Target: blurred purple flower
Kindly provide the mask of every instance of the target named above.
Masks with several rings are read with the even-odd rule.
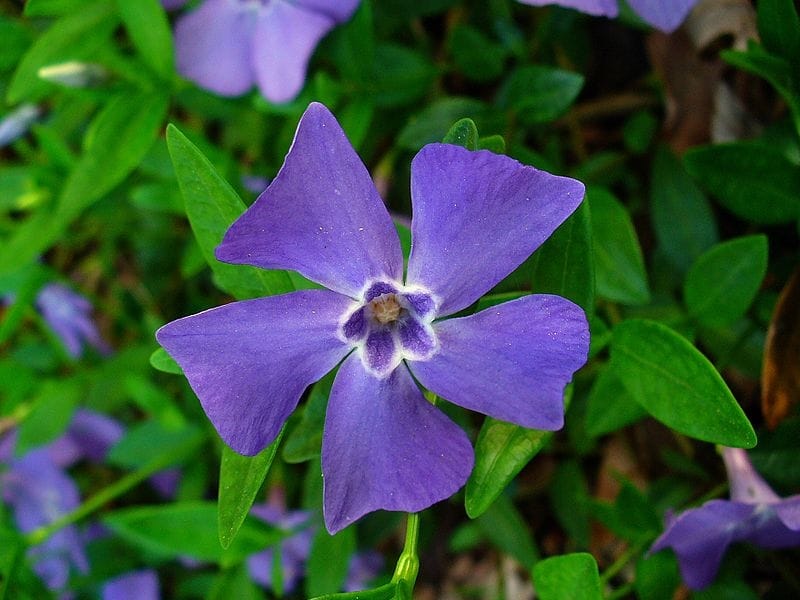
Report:
[[[644,21],[656,28],[666,32],[671,32],[678,28],[698,0],[628,0],[628,4]],[[616,17],[619,13],[618,0],[517,0],[522,3],[535,6],[541,6],[553,4],[575,9],[588,14],[598,16]]]
[[[6,463],[8,469],[0,474],[0,486],[3,501],[13,508],[15,521],[21,533],[28,533],[48,524],[78,507],[80,503],[79,491],[65,469],[81,459],[101,460],[122,431],[120,427],[113,419],[80,408],[75,413],[72,421],[65,434],[51,444],[33,450],[18,458],[13,457],[17,432],[11,431],[0,443],[0,461]],[[73,526],[68,526],[56,532],[45,541],[28,551],[34,570],[50,590],[61,590],[66,586],[72,567],[85,574],[88,570],[88,563],[79,531]]]
[[[41,110],[36,106],[31,104],[23,104],[18,107],[0,120],[0,148],[1,148],[13,142],[25,134],[33,123],[38,119],[41,114]]]
[[[49,283],[42,287],[36,298],[36,307],[46,322],[52,329],[65,346],[70,356],[77,359],[81,356],[86,345],[93,347],[100,353],[106,355],[111,352],[111,348],[102,338],[91,316],[92,310],[92,305],[86,298],[60,283]]]
[[[764,548],[782,548],[800,545],[800,494],[782,500],[759,475],[754,469],[745,451],[740,449],[724,448],[723,455],[729,479],[731,500],[712,500],[697,508],[688,510],[676,517],[668,516],[666,531],[656,541],[649,552],[656,552],[668,547],[672,547],[677,556],[683,580],[692,589],[701,589],[712,583],[728,546],[734,542],[747,541]]]
[[[317,44],[335,25],[347,21],[356,9],[359,0],[206,0],[195,10],[179,19],[174,30],[178,72],[201,87],[223,96],[237,96],[247,92],[255,83],[266,100],[277,103],[289,102],[299,93],[305,80],[307,64]]]
[[[123,574],[106,582],[102,587],[101,594],[102,600],[160,600],[160,595],[159,582],[156,572],[152,570],[143,570]]]
[[[285,162],[272,184],[229,229],[215,254],[222,261],[274,269],[292,269],[326,287],[229,304],[169,323],[156,332],[159,343],[178,361],[220,436],[236,451],[251,456],[273,441],[307,387],[344,360],[336,376],[329,399],[322,446],[325,524],[332,534],[377,508],[415,513],[453,494],[464,484],[473,466],[473,451],[465,433],[424,398],[414,378],[431,391],[455,404],[527,427],[552,430],[563,427],[563,389],[587,358],[589,333],[584,311],[566,299],[549,295],[530,295],[465,317],[438,320],[469,307],[526,259],[579,206],[585,190],[580,182],[527,167],[508,157],[444,144],[429,144],[416,155],[411,168],[413,247],[404,284],[401,246],[394,225],[366,170],[335,119],[323,105],[314,103],[304,113]]]

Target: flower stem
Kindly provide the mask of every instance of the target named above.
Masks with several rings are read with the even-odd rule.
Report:
[[[616,559],[614,563],[604,570],[600,577],[601,583],[606,584],[617,574],[620,572],[631,559],[640,554],[645,545],[644,541],[632,545]]]
[[[417,554],[417,550],[419,527],[419,513],[410,513],[407,518],[406,533],[404,548],[398,560],[392,580],[393,583],[397,583],[406,586],[409,594],[413,590],[419,570],[419,559]]]

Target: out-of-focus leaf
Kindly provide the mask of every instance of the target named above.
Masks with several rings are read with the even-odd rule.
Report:
[[[504,48],[486,37],[480,30],[465,24],[459,24],[452,30],[449,45],[455,64],[464,76],[475,81],[487,81],[499,77],[502,73],[506,52]]]
[[[790,489],[800,487],[800,463],[797,459],[797,441],[800,437],[800,416],[792,416],[781,421],[773,431],[766,431],[760,434],[758,447],[748,453],[757,471],[770,481]]]
[[[475,465],[466,485],[465,502],[466,511],[470,518],[477,518],[487,510],[521,469],[545,446],[552,436],[552,432],[532,430],[488,417],[484,421],[475,446]]]
[[[602,502],[595,502],[593,513],[601,522],[623,539],[632,542],[647,542],[653,539],[661,532],[662,523],[655,509],[644,495],[629,482],[625,481],[613,505]]]
[[[588,203],[584,200],[578,208],[544,243],[533,255],[532,267],[531,290],[535,293],[547,293],[556,294],[571,300],[583,308],[587,315],[592,315],[594,308],[595,278],[594,265],[594,255],[592,251],[592,229]]]
[[[328,592],[341,589],[345,581],[350,560],[356,549],[355,527],[348,527],[331,536],[324,528],[320,527],[315,534],[306,566],[306,597],[312,597],[319,596]]]
[[[192,502],[127,508],[111,512],[102,518],[102,523],[122,538],[144,550],[166,558],[188,557],[226,565],[233,565],[243,560],[248,556],[283,538],[285,533],[250,520],[246,520],[230,547],[224,550],[220,545],[217,533],[216,518],[217,508],[214,502]]]
[[[231,265],[219,262],[214,255],[214,250],[221,241],[226,230],[245,210],[245,205],[228,183],[221,178],[208,160],[175,126],[169,125],[167,129],[167,143],[184,200],[187,214],[196,238],[218,282],[224,290],[241,299],[289,292],[295,289],[285,271],[268,271],[243,265]]]
[[[611,364],[618,378],[623,382],[631,396],[659,421],[681,433],[697,439],[734,447],[752,448],[756,443],[756,435],[748,419],[713,365],[687,340],[666,326],[654,321],[634,319],[622,322],[614,328],[611,355]]]
[[[710,327],[731,324],[742,316],[753,301],[766,272],[767,264],[767,238],[762,235],[754,235],[727,241],[716,246],[699,257],[687,274],[684,284],[684,298],[689,314],[703,324]]]
[[[757,5],[758,28],[762,44],[768,52],[778,55],[796,65],[800,65],[800,20],[795,4],[792,0],[760,0]]]
[[[598,436],[613,432],[646,416],[647,412],[632,398],[623,384],[616,375],[613,369],[608,369],[603,370],[595,380],[587,400],[586,425],[586,432],[592,436]]]
[[[688,270],[694,260],[718,241],[718,234],[715,220],[708,201],[689,176],[678,159],[666,147],[660,147],[656,152],[653,168],[651,191],[651,215],[653,225],[659,245],[670,262],[682,272]]]
[[[537,595],[542,600],[602,600],[601,586],[598,569],[595,559],[589,553],[574,553],[549,558],[536,564],[533,569],[533,580]]]
[[[60,16],[71,13],[75,13],[86,5],[85,0],[29,0],[25,3],[24,12],[25,17]]]
[[[38,71],[41,67],[57,63],[85,59],[106,41],[116,25],[113,3],[103,0],[97,0],[93,2],[82,3],[80,10],[67,14],[54,23],[46,32],[42,34],[30,48],[20,62],[9,85],[6,96],[8,104],[14,104],[25,99],[36,99],[53,86],[39,78]]]
[[[529,124],[548,122],[560,116],[576,99],[584,83],[584,78],[578,73],[542,66],[526,66],[519,68],[512,73],[501,89],[498,98],[499,108],[515,110],[522,121]]]
[[[109,451],[107,459],[110,464],[132,469],[143,467],[163,459],[165,468],[171,464],[176,464],[188,458],[192,452],[196,451],[204,439],[203,432],[195,425],[175,426],[168,427],[155,420],[151,420],[132,427],[125,434]]]
[[[158,0],[116,0],[117,9],[121,17],[123,23],[142,58],[163,80],[170,81],[174,75],[174,52],[172,42],[172,36],[164,9]]]
[[[182,374],[182,370],[178,364],[163,348],[159,347],[151,355],[149,361],[152,367],[165,373],[176,374]]]
[[[411,118],[398,135],[397,143],[400,147],[414,151],[418,150],[428,143],[438,142],[443,139],[454,122],[466,118],[474,119],[479,115],[486,111],[488,105],[476,99],[460,97],[450,97],[438,100],[422,110]]]
[[[672,600],[681,581],[676,558],[674,553],[660,552],[652,555],[646,555],[640,558],[636,565],[636,578],[634,583],[637,594],[640,599],[655,600]]]
[[[374,589],[368,590],[345,593],[333,594],[328,594],[321,596],[317,596],[311,600],[393,600],[397,598],[397,583],[389,583]]]
[[[800,402],[800,268],[797,268],[788,282],[781,292],[770,322],[766,340],[761,380],[762,395],[761,400],[762,412],[769,427],[773,429],[790,414],[792,408]]]
[[[19,456],[24,455],[27,451],[51,442],[57,438],[67,429],[81,396],[82,389],[74,379],[47,380],[41,387],[33,402],[32,410],[19,426],[19,432],[15,452]]]
[[[436,71],[424,55],[406,47],[390,43],[384,43],[377,46],[375,50],[375,63],[380,66],[367,81],[363,82],[364,92],[368,93],[377,106],[382,106],[386,107],[407,104],[413,102],[425,93],[435,78]]]
[[[587,192],[591,215],[592,244],[595,261],[595,274],[597,294],[608,299],[630,305],[639,305],[646,304],[650,298],[643,256],[631,219],[625,207],[609,192],[600,188],[590,188]]]
[[[290,433],[283,448],[282,456],[288,463],[295,463],[304,462],[320,455],[326,410],[329,395],[335,373],[332,371],[312,386],[309,396],[300,421]]]
[[[524,567],[529,568],[538,560],[539,554],[534,544],[533,539],[524,520],[508,496],[501,494],[495,501],[476,521],[482,532],[496,547],[510,555]]]
[[[224,570],[216,577],[213,585],[210,591],[205,600],[263,600],[263,593],[249,575],[247,564],[243,563],[232,568]]]
[[[749,142],[742,142],[694,148],[686,153],[684,160],[687,170],[704,187],[709,190],[720,203],[739,217],[755,223],[768,224],[792,222],[800,218],[800,195],[796,194],[800,186],[800,167],[788,161],[783,153],[765,144]]]
[[[585,547],[589,545],[590,527],[590,515],[589,511],[590,495],[587,482],[581,467],[575,459],[564,460],[559,464],[548,487],[548,491],[552,508],[559,523],[578,547]]]
[[[223,447],[220,469],[218,501],[218,523],[219,539],[223,548],[228,549],[248,514],[256,496],[272,464],[283,434],[283,428],[277,438],[268,446],[255,456],[242,456],[226,446]]]
[[[443,139],[444,143],[456,145],[466,148],[468,150],[477,150],[479,137],[477,127],[472,119],[464,118],[456,122],[450,129]]]

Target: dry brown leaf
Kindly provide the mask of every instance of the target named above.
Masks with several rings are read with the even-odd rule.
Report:
[[[750,0],[702,0],[694,8],[684,23],[683,27],[697,50],[701,53],[709,51],[720,40],[731,40],[724,45],[740,50],[746,49],[748,39],[757,39],[756,15]]]
[[[800,267],[798,267],[780,294],[769,327],[766,340],[761,380],[762,388],[762,411],[768,426],[773,429],[787,416],[800,399]]]

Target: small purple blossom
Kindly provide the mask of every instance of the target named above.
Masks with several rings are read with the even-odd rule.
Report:
[[[111,352],[110,346],[103,340],[91,315],[93,309],[91,304],[85,297],[58,283],[49,283],[42,287],[37,296],[35,303],[38,310],[45,321],[63,343],[70,356],[76,359],[81,356],[85,347],[89,346],[95,349],[100,353],[106,355]]]
[[[102,587],[101,594],[102,600],[158,600],[161,598],[158,578],[156,572],[152,570],[141,570],[120,575],[104,583]]]
[[[656,552],[670,546],[676,553],[683,579],[689,587],[696,590],[704,588],[713,582],[723,557],[729,545],[736,542],[747,541],[764,548],[782,548],[800,545],[800,494],[782,500],[760,476],[754,469],[745,451],[740,449],[724,448],[723,455],[730,483],[730,500],[712,500],[697,508],[688,510],[676,517],[668,517],[667,529],[656,541],[649,552]]]
[[[8,145],[27,133],[30,127],[41,115],[41,110],[36,106],[32,104],[23,104],[18,107],[0,120],[0,148]]]
[[[180,19],[175,26],[176,63],[180,74],[204,88],[223,96],[237,96],[245,93],[256,84],[263,96],[271,102],[280,103],[292,100],[300,91],[305,80],[307,64],[319,41],[336,25],[350,19],[360,0],[206,0],[195,10]]]
[[[628,4],[644,21],[656,28],[666,32],[671,32],[678,28],[698,0],[628,0]],[[553,4],[575,9],[588,14],[596,16],[616,17],[619,13],[618,0],[517,0],[522,3],[535,6],[541,6]]]
[[[412,160],[411,175],[413,245],[405,278],[399,237],[366,169],[328,109],[314,102],[304,113],[283,166],[271,185],[229,229],[215,254],[221,261],[273,269],[291,269],[326,287],[229,304],[168,323],[157,332],[157,340],[181,366],[206,413],[225,442],[238,452],[252,456],[274,440],[306,388],[341,362],[331,390],[323,436],[324,514],[327,530],[335,533],[370,511],[382,509],[415,513],[455,493],[466,482],[473,465],[473,448],[464,432],[425,399],[415,379],[429,390],[454,404],[527,427],[554,430],[563,426],[563,389],[587,358],[589,334],[584,311],[563,297],[532,294],[465,317],[447,318],[473,304],[528,257],[580,204],[585,190],[580,182],[534,169],[505,156],[443,144],[428,144]]]

